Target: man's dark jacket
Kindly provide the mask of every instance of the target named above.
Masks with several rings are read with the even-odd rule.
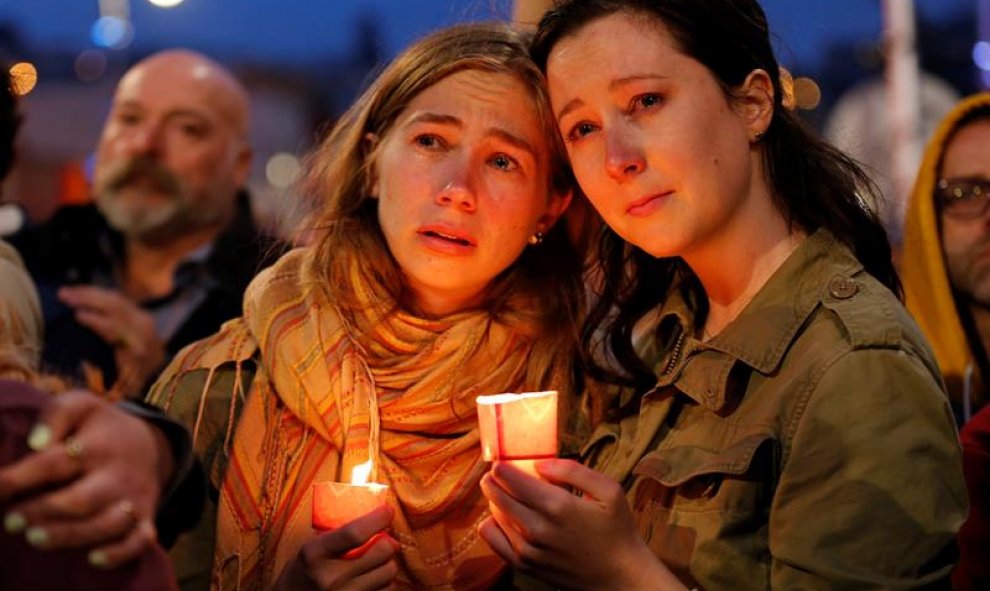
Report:
[[[116,380],[117,371],[112,347],[92,331],[77,322],[73,310],[57,299],[57,292],[63,285],[90,284],[98,277],[113,277],[115,263],[125,257],[123,236],[111,228],[94,205],[62,207],[46,224],[24,230],[8,239],[20,252],[39,289],[45,323],[44,368],[62,375],[80,377],[81,363],[86,361],[103,371],[105,384],[109,387]],[[276,259],[285,250],[276,240],[260,234],[253,221],[247,194],[242,192],[238,197],[235,216],[229,227],[218,236],[209,255],[201,265],[182,265],[176,275],[178,283],[181,273],[207,274],[208,294],[179,327],[166,344],[166,361],[185,345],[214,333],[224,321],[241,315],[243,291],[256,273]],[[163,300],[140,303],[149,310]]]

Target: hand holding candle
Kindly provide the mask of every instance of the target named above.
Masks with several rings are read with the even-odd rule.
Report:
[[[399,568],[396,558],[400,550],[398,543],[384,533],[392,518],[391,512],[385,505],[380,507],[332,531],[322,532],[306,541],[292,560],[288,562],[273,587],[273,591],[286,591],[313,590],[315,583],[320,589],[384,588],[396,578]]]
[[[557,457],[557,391],[514,394],[510,393],[482,396],[476,399],[483,457],[487,461],[509,461],[526,471],[536,475],[534,464],[535,460]]]

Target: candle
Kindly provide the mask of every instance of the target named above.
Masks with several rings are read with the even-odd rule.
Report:
[[[316,529],[326,531],[340,527],[386,504],[387,485],[368,481],[372,466],[371,459],[355,467],[352,472],[351,483],[345,483],[325,481],[313,484],[312,526]]]
[[[535,460],[557,457],[557,391],[513,394],[508,393],[476,397],[483,459],[487,461],[508,461],[536,476]]]

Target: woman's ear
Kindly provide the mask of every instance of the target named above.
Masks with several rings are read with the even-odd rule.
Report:
[[[770,125],[773,116],[775,93],[772,80],[768,73],[762,69],[757,69],[752,71],[734,93],[737,109],[744,118],[751,141],[755,142],[760,140]]]
[[[368,185],[369,189],[369,196],[373,198],[377,198],[379,191],[378,181],[374,155],[379,143],[379,136],[371,132],[367,132],[362,141],[362,146],[365,157],[367,174],[369,175]]]
[[[559,218],[567,209],[571,202],[574,193],[570,190],[562,192],[551,191],[547,208],[537,221],[538,230],[545,232],[552,228]]]

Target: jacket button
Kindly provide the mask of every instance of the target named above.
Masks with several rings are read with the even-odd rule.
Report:
[[[850,298],[858,292],[859,288],[859,284],[854,280],[850,278],[841,276],[835,276],[830,282],[828,288],[830,294],[834,297],[840,299],[846,299]]]

